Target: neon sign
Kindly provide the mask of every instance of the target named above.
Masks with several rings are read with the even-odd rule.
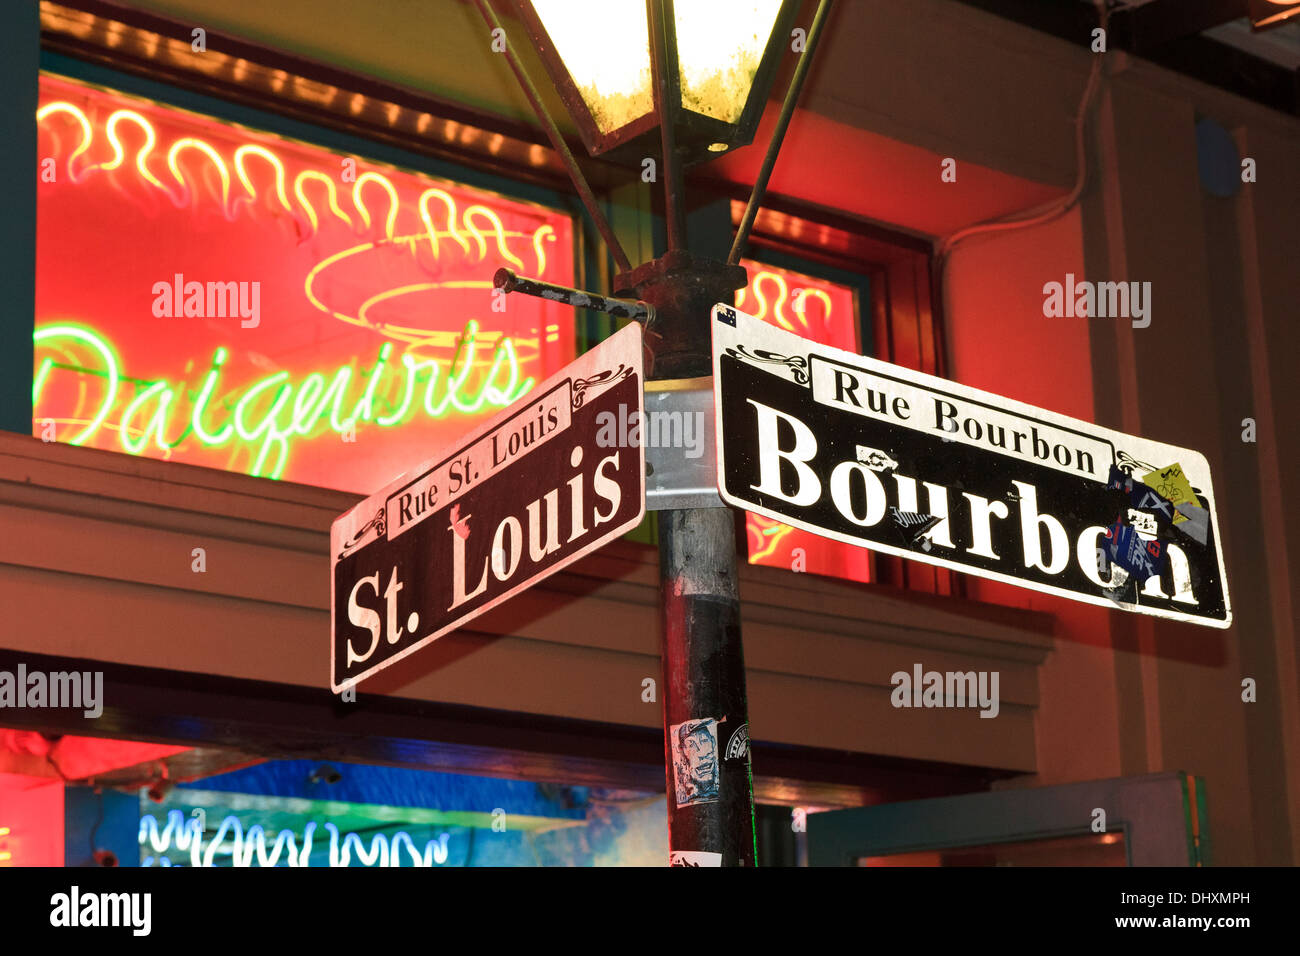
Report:
[[[502,264],[565,283],[573,282],[572,221],[564,214],[44,75],[38,117],[43,176],[38,195],[37,308],[33,432],[41,438],[357,491],[369,490],[472,428],[476,417],[510,404],[575,355],[572,310],[541,300],[493,298],[490,276]]]
[[[104,383],[91,420],[64,420],[83,427],[67,440],[76,446],[93,440],[102,426],[117,431],[121,450],[140,456],[152,448],[166,455],[191,436],[205,447],[221,446],[235,440],[249,443],[256,451],[250,474],[281,478],[288,460],[291,440],[314,437],[328,428],[341,437],[353,434],[358,426],[371,423],[385,427],[399,426],[411,419],[415,408],[436,420],[451,411],[473,414],[486,404],[507,405],[526,394],[534,382],[531,377],[521,382],[513,344],[507,337],[497,346],[489,371],[470,396],[461,392],[474,361],[478,323],[472,320],[466,326],[446,382],[439,388],[439,366],[433,361],[418,362],[409,353],[401,355],[403,370],[387,374],[392,345],[384,342],[365,377],[365,388],[344,418],[340,416],[353,374],[351,366],[340,367],[328,375],[316,371],[295,382],[283,371],[263,377],[226,396],[235,405],[224,423],[211,429],[204,423],[229,351],[219,346],[196,392],[168,381],[137,382],[137,395],[125,404],[119,401],[119,386],[123,377],[113,344],[92,329],[69,324],[38,327],[34,337],[38,345],[60,342],[85,344],[102,365],[101,369],[58,362],[47,356],[38,365],[33,386],[33,405],[38,406],[47,375],[56,368],[101,376]],[[195,395],[188,415],[177,410],[178,396]],[[383,398],[395,389],[401,399]],[[413,399],[420,391],[424,396],[417,406]]]
[[[746,289],[738,290],[735,305],[770,323],[813,340],[852,351],[859,351],[855,294],[850,287],[749,260],[743,261],[751,279]],[[869,556],[864,549],[831,541],[760,515],[747,514],[746,523],[750,563],[866,581],[870,580]]]
[[[232,867],[243,868],[254,866],[275,867],[282,857],[290,868],[309,867],[317,822],[308,821],[300,843],[294,831],[281,830],[268,851],[266,832],[260,824],[254,824],[245,832],[239,817],[232,815],[225,817],[211,838],[206,840],[205,820],[196,817],[188,818],[178,809],[168,811],[166,825],[160,831],[156,817],[149,815],[141,817],[138,838],[139,845],[151,848],[158,857],[148,856],[141,864],[146,865],[173,866],[169,858],[161,855],[172,849],[190,853],[190,865],[194,867],[212,867],[219,853],[229,856]],[[400,867],[405,858],[414,867],[430,867],[447,863],[450,834],[444,833],[428,841],[421,853],[408,833],[400,830],[389,838],[382,834],[374,834],[368,850],[355,832],[342,835],[335,824],[328,822],[323,826],[329,834],[329,867],[348,867],[354,851],[363,866]]]

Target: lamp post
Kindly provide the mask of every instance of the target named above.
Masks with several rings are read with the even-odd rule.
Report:
[[[1257,31],[1275,28],[1294,18],[1300,18],[1300,4],[1295,0],[1249,0],[1247,10],[1253,29]]]
[[[599,208],[581,170],[507,40],[506,57],[618,267],[614,299],[554,286],[544,290],[548,297],[643,320],[651,356],[648,378],[667,391],[712,374],[709,317],[714,303],[730,303],[748,278],[738,263],[831,3],[821,0],[801,52],[791,44],[791,30],[800,0],[598,0],[513,0],[515,10],[590,154],[640,168],[651,159],[664,186],[668,249],[660,257],[633,268]],[[680,507],[659,513],[665,751],[671,862],[686,865],[754,866],[757,857],[733,512],[727,507]],[[790,51],[800,57],[742,223],[726,262],[695,255],[687,248],[681,170],[751,143],[782,57]],[[537,293],[539,284],[498,273],[497,288]],[[489,0],[474,0],[495,37],[501,26]]]

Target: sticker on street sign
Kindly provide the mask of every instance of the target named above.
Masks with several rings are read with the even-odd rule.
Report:
[[[465,438],[456,448],[403,475],[334,521],[331,531],[331,687],[337,693],[374,674],[637,526],[644,515],[645,481],[644,446],[640,443],[608,448],[597,422],[643,417],[643,360],[641,327],[634,323],[607,339]]]
[[[1209,466],[1199,452],[1138,438],[915,371],[812,342],[721,304],[712,313],[719,492],[727,503],[832,539],[1093,604],[1222,628],[1232,621]]]

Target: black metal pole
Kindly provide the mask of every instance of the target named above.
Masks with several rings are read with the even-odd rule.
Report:
[[[671,863],[685,865],[757,866],[757,850],[748,730],[747,699],[741,631],[734,516],[729,507],[660,511],[659,526],[665,745]]]
[[[686,248],[685,214],[682,199],[682,169],[676,146],[677,99],[680,94],[677,79],[676,46],[674,37],[669,31],[669,24],[675,24],[673,0],[647,0],[647,11],[651,42],[652,74],[654,78],[653,96],[660,127],[664,186],[667,245],[669,252]]]
[[[831,0],[820,0],[806,43],[785,98],[773,135],[761,166],[727,260],[730,265],[738,263],[747,242],[750,231],[765,194],[766,188],[810,65],[814,51],[830,9]]]
[[[666,776],[671,863],[683,865],[755,866],[757,858],[734,517],[729,507],[659,511],[662,658]],[[711,374],[709,315],[714,303],[734,301],[735,290],[746,285],[745,269],[678,250],[617,278],[619,294],[632,294],[653,306],[661,334],[646,338],[655,358],[649,378],[662,380],[694,378]]]
[[[500,268],[494,275],[494,287],[508,293],[517,292],[607,314],[648,324],[654,320],[654,309],[644,302],[599,295],[541,280],[520,276],[506,268]]]

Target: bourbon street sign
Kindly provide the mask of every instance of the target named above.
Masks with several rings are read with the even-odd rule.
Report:
[[[633,323],[575,361],[464,439],[457,448],[405,474],[337,519],[331,529],[332,688],[337,693],[403,658],[638,525],[644,514],[645,481],[644,448],[639,442],[617,447],[601,441],[598,423],[643,411],[642,335],[640,326]]]
[[[945,380],[818,344],[719,304],[712,315],[719,492],[728,503],[836,540],[1089,603],[1223,628],[1232,621],[1209,467],[1200,453],[1134,437]]]

